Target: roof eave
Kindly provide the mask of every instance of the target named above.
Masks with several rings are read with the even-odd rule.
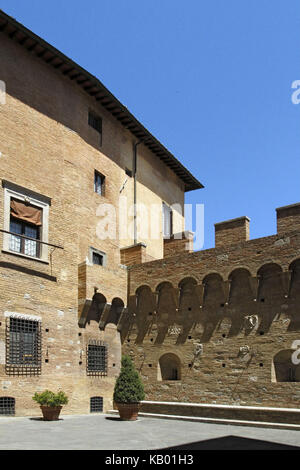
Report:
[[[134,135],[171,169],[184,184],[185,192],[203,188],[204,186],[145,128],[123,104],[103,85],[101,81],[73,61],[51,45],[1,10],[0,11],[0,32],[4,33],[41,59],[59,71],[71,80],[76,82],[86,93],[93,97],[105,108],[126,128]]]

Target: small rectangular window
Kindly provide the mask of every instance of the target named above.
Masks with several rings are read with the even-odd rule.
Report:
[[[91,340],[87,347],[87,375],[98,375],[103,376],[107,375],[107,345],[101,341],[94,340],[94,341]]]
[[[91,397],[90,400],[90,412],[92,413],[99,412],[103,412],[103,397],[95,396],[97,397]]]
[[[92,261],[94,265],[98,265],[103,266],[104,256],[98,253],[94,252],[92,253],[93,257]]]
[[[90,126],[99,133],[100,137],[100,147],[102,144],[102,119],[94,113],[90,112],[89,113],[88,118],[88,122],[89,126]]]
[[[172,236],[173,232],[173,213],[171,208],[167,204],[163,203],[162,214],[163,235],[164,238],[168,239]]]
[[[105,176],[100,173],[96,171],[95,170],[94,179],[94,191],[98,194],[102,196],[104,196],[105,190]]]

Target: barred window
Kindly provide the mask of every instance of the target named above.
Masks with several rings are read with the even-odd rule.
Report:
[[[12,317],[8,319],[6,327],[6,372],[13,375],[28,374],[38,375],[41,370],[41,326],[40,322],[33,320],[27,320],[20,318],[14,318]]]
[[[0,397],[0,415],[3,415],[7,416],[12,415],[10,416],[15,415],[15,399],[11,397]]]
[[[107,345],[101,341],[91,340],[87,347],[87,375],[99,375],[103,376],[107,375]]]
[[[99,397],[97,396],[95,397],[91,397],[90,402],[90,412],[92,413],[99,412],[103,412],[103,397]]]

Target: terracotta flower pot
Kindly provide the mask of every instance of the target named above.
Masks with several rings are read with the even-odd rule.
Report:
[[[62,407],[62,406],[51,407],[49,406],[40,406],[41,410],[42,410],[43,418],[46,421],[53,421],[58,420]]]
[[[137,420],[140,404],[138,403],[116,403],[117,407],[119,411],[120,418],[121,420],[132,421]]]

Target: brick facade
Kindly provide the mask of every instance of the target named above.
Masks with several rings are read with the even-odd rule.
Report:
[[[129,268],[129,306],[130,310],[127,334],[123,333],[123,351],[132,355],[146,385],[146,399],[157,401],[290,407],[297,408],[300,395],[300,367],[292,363],[292,354],[296,354],[297,344],[292,344],[300,339],[300,306],[300,233],[298,225],[298,205],[294,205],[292,213],[284,208],[277,209],[281,227],[285,225],[289,231],[268,237],[246,241],[248,230],[245,226],[249,219],[245,217],[216,225],[216,235],[222,242],[215,248],[187,254],[182,253],[157,261]]]
[[[88,73],[79,67],[14,20],[0,11],[1,70],[0,79],[6,86],[5,104],[0,104],[0,247],[0,414],[2,397],[14,397],[16,415],[40,415],[40,410],[32,400],[33,393],[46,389],[64,390],[69,397],[69,404],[63,408],[65,413],[89,413],[91,397],[99,396],[104,398],[104,410],[111,408],[114,383],[120,369],[121,343],[117,325],[127,306],[127,264],[131,262],[132,250],[125,248],[134,244],[130,206],[133,201],[134,179],[127,170],[133,170],[134,144],[140,139],[124,123],[122,119],[118,120],[103,98],[101,90],[125,113],[125,121],[134,123],[137,129],[143,128],[128,111],[97,81],[97,97],[92,89],[97,80],[89,76],[93,84],[86,88],[81,84]],[[176,160],[158,142],[145,130],[145,144],[139,144],[137,158],[136,189],[137,202],[149,207],[156,204],[161,209],[163,201],[169,205],[179,202],[183,205],[185,191],[188,185],[201,185],[176,162],[172,164],[180,169],[180,176],[162,160]],[[27,256],[11,249],[12,236],[2,230],[11,231],[10,200],[15,197],[24,204],[40,205],[43,216],[40,239],[52,246],[40,244],[41,257]],[[39,318],[41,329],[41,369],[38,373],[19,367],[8,374],[7,364],[14,333],[8,332],[12,316],[20,319]],[[108,352],[107,375],[87,374],[88,344],[96,341],[106,343]],[[161,214],[158,214],[158,237],[155,241],[145,235],[138,245],[142,250],[138,255],[141,262],[163,257],[163,247]],[[102,121],[102,136],[90,124],[89,113],[100,117]],[[105,184],[100,196],[94,188],[95,171],[103,176]],[[183,230],[184,216],[174,211],[174,227]],[[96,254],[103,253],[103,265],[93,263],[93,249]],[[114,220],[111,237],[103,236],[108,222]],[[120,207],[120,196],[127,200],[127,211]],[[130,228],[120,234],[119,226]],[[147,254],[141,248],[147,244]],[[156,156],[160,150],[164,158]],[[137,224],[142,223],[137,213]],[[186,172],[186,181],[181,175]],[[108,212],[112,207],[115,213]]]
[[[173,234],[168,240],[163,237],[161,204],[183,206],[185,191],[200,188],[201,184],[174,159],[97,80],[0,11],[1,70],[0,78],[6,85],[6,103],[0,105],[0,164],[1,178],[0,201],[0,398],[13,397],[16,402],[16,415],[39,415],[40,411],[32,400],[33,393],[46,389],[65,390],[70,399],[64,413],[89,413],[91,397],[104,397],[104,410],[111,408],[114,383],[120,369],[121,352],[131,354],[145,382],[147,400],[296,407],[300,396],[300,371],[291,358],[299,339],[300,271],[300,203],[277,209],[278,234],[255,240],[249,240],[249,218],[243,217],[216,224],[216,248],[193,253],[193,235],[185,231],[183,210],[172,209]],[[10,201],[13,197],[42,211],[40,256],[32,256],[12,248],[11,227]],[[41,329],[40,370],[8,367],[14,335],[12,319],[38,322]],[[133,214],[124,210],[124,199],[129,207],[135,198],[151,212],[152,207],[158,207],[156,223],[152,221],[160,236],[151,238],[145,231],[136,241],[133,226]],[[107,346],[107,373],[89,373],[89,344]],[[90,112],[102,118],[102,135],[89,125]],[[95,171],[106,181],[103,193],[94,192]],[[143,212],[136,215],[138,229],[148,226]],[[104,236],[107,222],[115,221],[111,237]],[[132,177],[134,153],[137,149],[137,173]]]

